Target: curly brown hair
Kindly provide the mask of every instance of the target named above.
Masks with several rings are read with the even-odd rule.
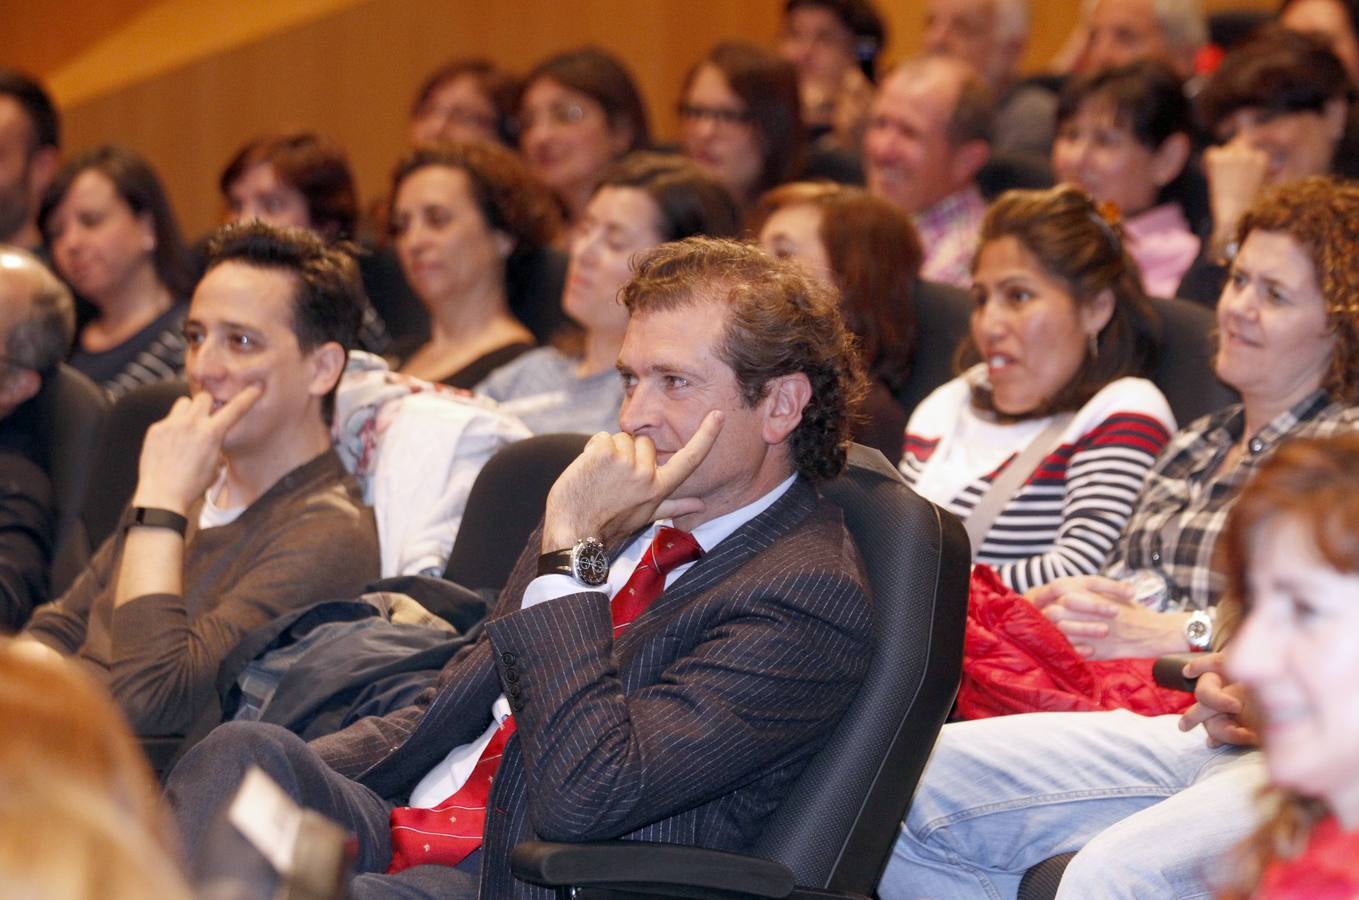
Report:
[[[851,412],[867,389],[854,338],[844,326],[834,294],[795,265],[773,259],[754,246],[730,240],[696,237],[661,245],[637,260],[635,277],[621,290],[620,298],[633,316],[706,302],[722,303],[726,309],[725,331],[718,348],[718,357],[732,369],[746,406],[752,407],[766,395],[770,379],[801,372],[808,378],[812,392],[799,424],[788,437],[790,463],[800,474],[814,481],[832,478],[843,470],[853,422]]]
[[[1261,528],[1285,518],[1302,523],[1322,559],[1335,570],[1348,573],[1359,572],[1359,436],[1351,433],[1327,438],[1296,439],[1283,445],[1262,465],[1231,510],[1222,540],[1222,561],[1227,583],[1226,597],[1250,609],[1250,589],[1247,577],[1252,541]],[[1249,898],[1268,864],[1278,858],[1294,856],[1305,847],[1312,828],[1329,812],[1322,801],[1277,788],[1264,789],[1272,811],[1263,823],[1236,851],[1232,869],[1235,883],[1219,897]]]
[[[1328,327],[1336,339],[1330,365],[1322,385],[1332,400],[1359,404],[1359,273],[1353,262],[1359,258],[1359,236],[1352,224],[1359,220],[1359,185],[1326,176],[1316,176],[1277,185],[1263,194],[1241,218],[1237,233],[1238,246],[1252,230],[1260,229],[1287,234],[1309,254],[1327,312]]]
[[[402,160],[394,170],[390,197],[393,204],[403,181],[418,170],[429,167],[445,167],[462,171],[467,176],[474,199],[489,227],[501,231],[514,239],[515,247],[506,266],[512,265],[516,259],[550,244],[562,228],[559,208],[550,192],[534,178],[518,154],[506,148],[481,142],[439,144],[419,148]]]

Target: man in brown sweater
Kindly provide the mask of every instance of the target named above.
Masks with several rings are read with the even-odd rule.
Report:
[[[139,734],[175,734],[217,714],[214,685],[219,664],[246,633],[286,611],[324,599],[353,596],[378,574],[378,541],[373,516],[332,449],[328,425],[335,392],[359,323],[361,290],[353,260],[304,232],[255,223],[225,228],[214,240],[208,270],[195,291],[184,326],[190,394],[148,431],[140,460],[138,485],[123,524],[64,596],[36,612],[24,634],[62,653],[83,659],[106,681]]]

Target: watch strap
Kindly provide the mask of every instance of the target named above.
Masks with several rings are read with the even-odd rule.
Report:
[[[166,528],[174,531],[182,537],[186,535],[188,524],[187,518],[180,514],[164,508],[135,506],[129,509],[124,526],[124,530],[134,527],[145,527]]]
[[[572,548],[566,548],[541,554],[538,559],[537,574],[540,576],[552,574],[559,574],[572,576],[571,560]]]

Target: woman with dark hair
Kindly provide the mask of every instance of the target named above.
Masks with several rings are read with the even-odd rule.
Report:
[[[1145,291],[1152,296],[1172,297],[1186,271],[1197,257],[1201,243],[1185,214],[1186,167],[1191,151],[1192,114],[1181,81],[1167,65],[1148,60],[1075,78],[1062,91],[1057,110],[1057,129],[1050,159],[1056,178],[1086,190],[1097,203],[1111,203],[1119,210],[1130,254],[1138,266]]]
[[[1187,274],[1178,294],[1208,303],[1216,302],[1226,275],[1226,266],[1237,248],[1234,238],[1240,218],[1266,187],[1292,179],[1335,173],[1348,162],[1339,153],[1356,91],[1341,62],[1319,37],[1273,26],[1227,54],[1196,99],[1198,118],[1217,144],[1204,152],[1203,167],[1208,182],[1213,228],[1207,252]]]
[[[1246,686],[1256,702],[1266,766],[1273,788],[1260,806],[1268,812],[1260,828],[1238,851],[1231,867],[1236,885],[1222,897],[1268,900],[1310,897],[1355,897],[1359,892],[1359,707],[1350,691],[1359,686],[1359,497],[1359,436],[1348,434],[1327,439],[1299,440],[1281,448],[1243,491],[1224,534],[1228,595],[1243,602],[1245,615],[1229,647],[1227,674]]]
[[[573,323],[553,346],[536,349],[494,371],[476,390],[498,401],[502,410],[515,414],[535,433],[616,431],[623,390],[615,368],[628,320],[627,310],[617,301],[620,288],[631,278],[634,255],[662,243],[696,235],[734,237],[740,221],[733,200],[719,182],[682,157],[643,152],[629,155],[608,171],[593,195],[574,234],[563,305]]]
[[[791,178],[801,165],[805,142],[796,71],[789,62],[757,46],[741,41],[729,41],[718,44],[690,70],[683,84],[679,108],[683,152],[724,184],[741,206],[749,208],[761,193]]]
[[[778,257],[798,259],[817,279],[837,290],[848,330],[855,334],[871,387],[861,409],[863,419],[855,430],[855,440],[881,450],[890,459],[900,458],[906,413],[893,397],[909,376],[914,346],[916,319],[913,292],[922,256],[919,240],[909,217],[893,205],[860,189],[824,183],[796,182],[776,188],[760,198],[750,229],[765,250]]]
[[[1116,547],[1144,476],[1175,427],[1173,416],[1159,389],[1141,377],[1155,348],[1153,313],[1117,225],[1103,218],[1089,197],[1071,186],[1061,186],[1048,191],[1008,191],[989,209],[982,228],[971,290],[975,303],[970,337],[960,349],[961,375],[933,392],[911,413],[900,470],[917,491],[966,519],[981,503],[1001,502],[987,530],[973,535],[976,560],[990,564],[1005,584],[1020,592],[1065,575],[1097,572]],[[992,499],[989,492],[1015,458],[1030,448],[1037,454],[1009,494]]]
[[[568,226],[576,223],[608,166],[628,152],[646,148],[651,142],[647,112],[631,73],[617,57],[597,47],[588,46],[551,57],[535,66],[525,78],[517,113],[519,146],[534,175],[551,189],[564,210]]]
[[[337,142],[313,132],[304,131],[261,136],[246,143],[230,160],[219,178],[219,188],[227,207],[226,222],[236,222],[257,219],[273,225],[305,228],[331,243],[354,238],[358,209],[355,183],[345,152]],[[389,341],[384,322],[366,297],[358,342],[362,349],[381,354]],[[367,289],[370,279],[369,257],[364,254],[357,256]]]
[[[876,80],[876,60],[886,41],[886,29],[880,14],[871,0],[785,0],[779,53],[795,66],[798,76],[803,118],[812,138],[828,137],[842,149],[857,152],[860,147]]]
[[[534,345],[532,333],[510,312],[506,284],[510,270],[554,239],[561,224],[553,201],[512,151],[483,142],[421,148],[399,164],[394,174],[390,220],[394,244],[407,280],[430,314],[431,338],[405,360],[400,371],[425,379],[468,389]]]
[[[181,332],[186,300],[191,287],[188,257],[173,210],[159,178],[146,160],[125,147],[106,145],[90,150],[67,163],[57,174],[44,196],[38,220],[58,273],[94,310],[94,316],[80,331],[69,362],[114,396],[144,383],[182,375],[185,347]]]
[[[487,141],[511,146],[513,142],[512,118],[514,102],[519,86],[516,78],[488,59],[474,57],[451,60],[430,74],[416,93],[410,112],[409,141],[414,146],[444,142]]]

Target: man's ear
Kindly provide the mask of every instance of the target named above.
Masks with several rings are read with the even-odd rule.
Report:
[[[988,142],[981,140],[969,140],[953,149],[949,164],[949,169],[955,185],[960,189],[971,183],[989,158],[991,148]]]
[[[312,377],[308,389],[313,396],[323,397],[337,384],[344,370],[347,360],[347,353],[338,342],[327,342],[312,350],[309,355]]]
[[[783,442],[801,422],[804,410],[811,397],[811,385],[805,373],[799,372],[773,378],[768,382],[766,395],[762,403],[764,410],[762,437],[767,444],[774,445]]]

